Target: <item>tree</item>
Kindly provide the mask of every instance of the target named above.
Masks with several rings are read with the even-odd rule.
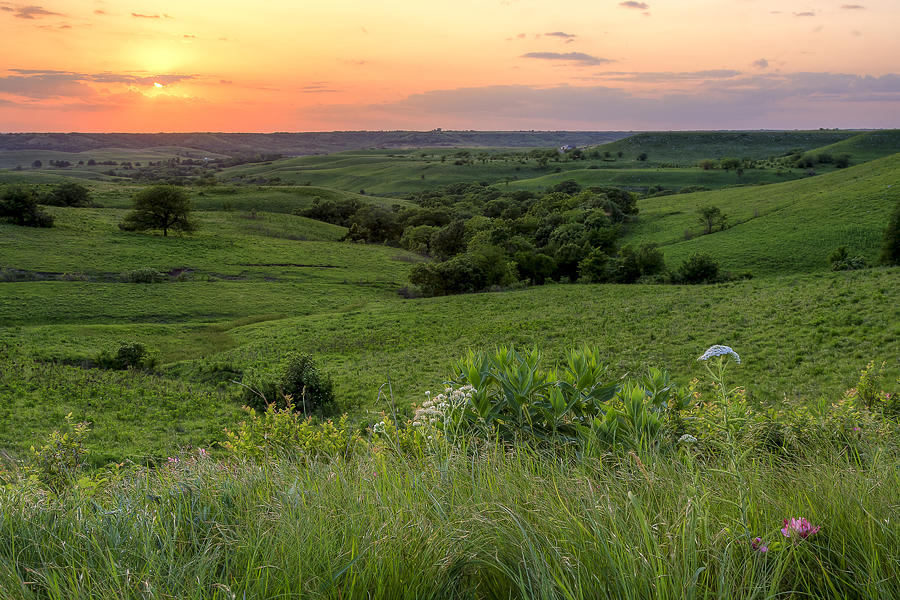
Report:
[[[647,153],[643,152],[638,155],[637,160],[643,162],[647,161],[648,157]]]
[[[90,191],[85,187],[77,183],[70,182],[57,185],[44,199],[42,203],[57,206],[80,207],[87,207],[92,206],[92,202],[90,198]]]
[[[716,281],[719,276],[719,266],[717,261],[710,255],[706,253],[694,253],[681,264],[676,275],[677,281],[688,284],[711,283]]]
[[[32,162],[32,167],[35,168],[41,168],[42,166],[42,161],[38,160],[36,160]]]
[[[14,186],[6,189],[0,196],[0,220],[17,225],[36,227],[51,227],[53,223],[53,217],[41,210],[38,206],[34,192],[29,188]]]
[[[190,219],[191,205],[187,193],[182,189],[169,185],[161,185],[143,189],[135,195],[133,201],[133,211],[127,215],[119,226],[122,230],[133,231],[162,230],[165,237],[170,230],[190,233],[196,230],[198,224]]]
[[[882,249],[880,257],[880,262],[885,265],[900,265],[900,202],[898,202],[891,216],[884,233]]]
[[[720,229],[724,230],[727,223],[727,216],[723,214],[719,208],[714,206],[706,206],[698,209],[698,220],[705,228],[705,233],[708,234],[712,232],[715,226],[719,226]]]

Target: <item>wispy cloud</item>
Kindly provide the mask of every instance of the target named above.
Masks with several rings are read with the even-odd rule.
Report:
[[[795,12],[792,14],[796,17],[814,17],[816,16],[814,12],[810,11],[806,11],[802,12]]]
[[[412,95],[400,101],[366,106],[323,106],[311,111],[317,119],[330,120],[363,128],[375,123],[403,128],[437,121],[460,128],[492,127],[518,129],[548,128],[553,129],[737,129],[819,127],[824,122],[843,127],[887,127],[900,125],[900,75],[873,77],[824,72],[820,73],[758,74],[707,80],[687,90],[646,92],[639,93],[613,85],[572,86],[562,85],[551,87],[521,85],[493,86],[437,90]],[[834,114],[846,115],[843,120],[835,121]]]
[[[752,63],[753,66],[760,69],[764,69],[768,68],[769,64],[768,60],[764,58],[760,58]]]
[[[14,13],[14,17],[23,19],[32,20],[43,17],[50,16],[66,16],[61,13],[48,10],[40,6],[35,5],[21,6],[11,6],[8,5],[0,7],[4,11]]]
[[[160,74],[152,75],[108,72],[92,73],[83,73],[54,70],[24,69],[9,69],[10,75],[0,76],[0,93],[38,99],[45,98],[73,97],[80,98],[88,97],[94,94],[94,90],[89,84],[95,83],[110,84],[121,84],[129,86],[149,86],[156,82],[167,85],[187,80],[196,79],[196,75],[172,74]]]
[[[159,19],[161,18],[159,14],[144,14],[132,12],[131,16],[135,18],[148,19]]]
[[[862,5],[856,4],[843,4],[840,9],[849,10],[864,10],[866,7]]]
[[[547,60],[567,62],[576,64],[580,66],[594,66],[606,64],[614,62],[613,60],[595,56],[580,52],[570,52],[566,53],[550,52],[529,52],[521,56],[527,58]]]
[[[650,8],[648,4],[644,2],[640,2],[632,0],[627,1],[621,2],[620,1],[619,6],[626,8],[642,10],[647,10]]]
[[[561,39],[571,40],[577,37],[577,35],[564,32],[560,31],[556,31],[554,32],[549,32],[544,34],[545,36],[563,38]]]

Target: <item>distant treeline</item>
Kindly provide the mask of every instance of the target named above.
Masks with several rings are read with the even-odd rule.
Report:
[[[80,152],[106,148],[120,148],[139,149],[167,146],[193,148],[231,156],[263,153],[291,155],[302,155],[370,148],[447,147],[554,147],[567,145],[580,146],[603,144],[627,137],[630,133],[622,132],[513,131],[507,132],[433,130],[428,132],[406,131],[371,131],[272,133],[165,133],[143,134],[111,133],[24,133],[0,134],[0,150],[50,150],[70,152]]]

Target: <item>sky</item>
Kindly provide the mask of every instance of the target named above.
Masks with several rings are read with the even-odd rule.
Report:
[[[450,129],[505,130],[639,130],[875,128],[900,128],[900,0],[375,0],[180,0],[0,0],[0,132],[64,131],[105,132],[411,130]]]

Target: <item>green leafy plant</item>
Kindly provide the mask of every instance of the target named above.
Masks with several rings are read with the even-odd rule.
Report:
[[[60,490],[76,479],[77,475],[84,466],[87,452],[84,446],[84,442],[90,431],[90,425],[85,422],[74,422],[71,412],[65,416],[66,426],[66,431],[54,430],[43,445],[38,450],[31,446],[31,454],[30,467],[36,475],[39,480],[56,490]]]

